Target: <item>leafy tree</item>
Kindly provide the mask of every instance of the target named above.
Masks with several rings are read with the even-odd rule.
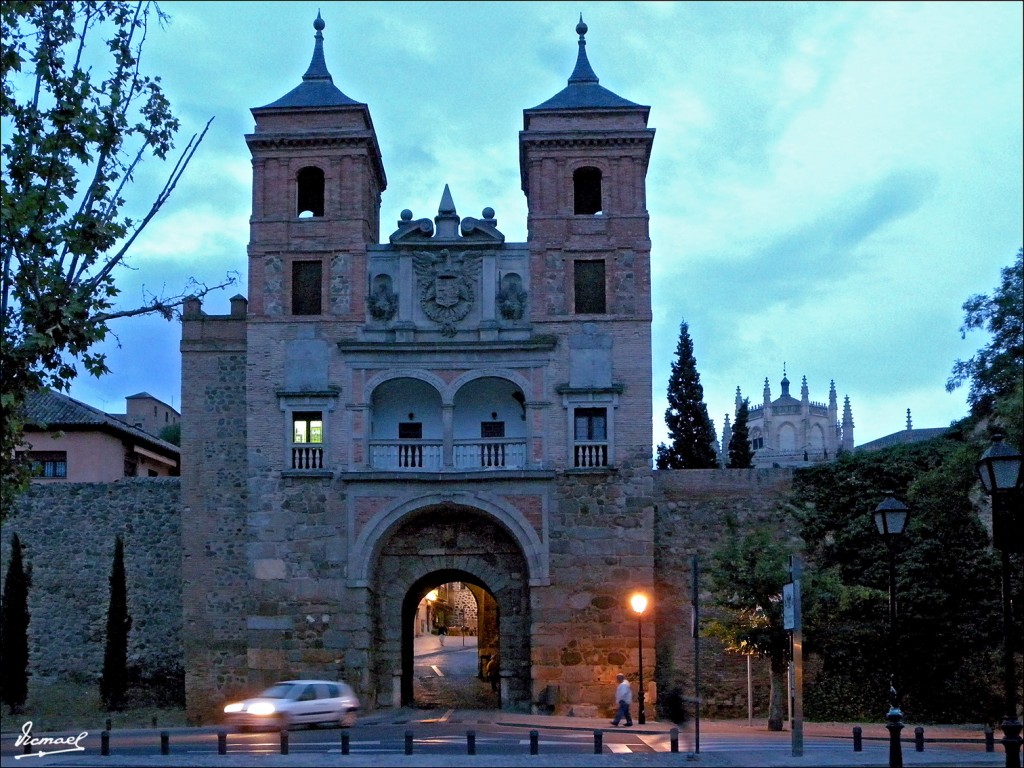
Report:
[[[158,436],[167,442],[171,443],[180,447],[181,443],[181,425],[181,423],[164,426],[161,430]]]
[[[233,275],[213,288],[191,280],[180,296],[148,296],[141,307],[116,308],[115,270],[123,265],[136,239],[167,201],[209,128],[189,140],[163,186],[138,220],[125,214],[130,184],[147,154],[166,160],[179,126],[157,78],[143,74],[140,55],[152,20],[167,21],[155,3],[49,1],[45,2],[3,2],[0,6],[0,74],[0,117],[3,121],[0,236],[0,299],[3,329],[0,353],[3,375],[0,427],[0,514],[7,510],[28,481],[29,467],[15,458],[24,436],[25,395],[48,388],[66,391],[77,374],[76,361],[94,376],[107,372],[104,355],[90,351],[107,336],[111,320],[156,312],[171,320],[188,294],[200,296],[235,281]]]
[[[1001,282],[991,295],[982,294],[972,295],[962,306],[966,316],[960,330],[963,339],[972,330],[983,329],[991,333],[991,340],[969,359],[956,361],[945,389],[951,392],[969,380],[968,402],[975,417],[981,417],[991,414],[999,401],[1015,398],[1019,406],[1024,378],[1024,249],[1020,249],[1013,265],[1001,269]]]
[[[103,667],[100,685],[101,698],[106,709],[110,711],[118,711],[124,706],[128,680],[127,661],[128,636],[133,622],[128,612],[126,580],[124,562],[124,549],[122,537],[118,535],[116,539],[113,564],[109,579],[110,593]]]
[[[728,447],[728,468],[751,468],[753,464],[754,453],[750,444],[748,427],[749,409],[749,399],[744,398],[739,405],[736,412],[732,433]]]
[[[991,671],[998,668],[999,635],[998,572],[988,537],[970,500],[978,487],[973,465],[985,446],[967,440],[967,430],[954,430],[945,438],[866,453],[847,454],[834,462],[802,470],[795,475],[795,503],[802,509],[801,526],[809,572],[815,573],[814,599],[806,602],[806,650],[822,659],[822,667],[805,700],[807,716],[813,719],[882,718],[888,707],[888,672],[891,663],[886,654],[888,603],[888,560],[885,544],[872,521],[873,510],[888,492],[907,502],[912,510],[906,532],[896,540],[898,631],[895,664],[900,677],[903,709],[914,721],[985,722],[998,718],[999,692]]]
[[[782,587],[789,581],[789,551],[764,528],[755,528],[741,537],[736,517],[730,513],[725,516],[726,535],[713,554],[713,562],[708,575],[716,615],[706,622],[707,633],[723,641],[727,650],[742,653],[752,653],[769,659],[771,682],[769,705],[768,730],[781,731],[787,706],[786,699],[788,662],[790,657],[789,634],[783,627]]]
[[[671,444],[659,444],[657,451],[657,468],[662,469],[690,469],[717,468],[718,462],[714,447],[716,434],[703,399],[703,390],[697,370],[687,323],[683,321],[680,327],[680,332],[668,386],[668,407],[664,413]]]
[[[30,618],[28,607],[28,593],[32,578],[23,565],[22,545],[16,532],[11,538],[11,556],[4,582],[2,607],[0,611],[0,629],[2,640],[2,652],[0,656],[0,668],[2,672],[2,702],[8,706],[10,715],[16,714],[26,702],[28,692],[29,662],[28,629]]]

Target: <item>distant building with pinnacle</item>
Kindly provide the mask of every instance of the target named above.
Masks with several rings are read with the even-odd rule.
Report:
[[[852,451],[854,447],[854,425],[849,397],[845,396],[841,420],[839,420],[837,397],[834,380],[830,382],[828,403],[810,401],[807,379],[803,376],[799,400],[790,394],[790,382],[785,372],[781,381],[781,395],[773,401],[768,378],[764,383],[762,404],[748,406],[748,433],[754,456],[754,468],[797,467],[833,460],[840,452]],[[732,433],[732,424],[727,413],[722,438],[723,451],[727,450]],[[735,403],[737,412],[743,400],[741,390],[737,386]]]

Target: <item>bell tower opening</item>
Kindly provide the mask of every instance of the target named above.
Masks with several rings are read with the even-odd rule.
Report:
[[[599,168],[592,167],[577,168],[573,173],[574,215],[600,215],[602,211],[602,174]]]

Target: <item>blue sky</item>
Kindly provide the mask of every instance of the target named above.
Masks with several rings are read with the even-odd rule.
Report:
[[[386,240],[404,208],[433,217],[446,182],[461,215],[475,216],[490,205],[509,241],[525,241],[526,205],[520,187],[517,142],[524,109],[538,105],[564,87],[577,55],[575,26],[581,12],[589,27],[587,52],[602,85],[630,100],[651,106],[650,125],[657,130],[647,182],[652,238],[655,444],[664,439],[665,391],[681,320],[688,322],[708,409],[720,434],[738,385],[757,404],[767,376],[777,397],[784,362],[795,393],[806,375],[812,400],[826,401],[830,379],[852,403],[857,444],[903,429],[909,407],[916,427],[943,426],[966,414],[965,389],[946,394],[944,385],[955,359],[969,357],[987,339],[976,332],[961,340],[962,303],[970,294],[992,291],[1024,240],[1022,3],[989,3],[357,2],[163,2],[172,23],[149,32],[143,65],[160,76],[182,125],[181,142],[214,116],[210,133],[171,200],[138,243],[120,280],[123,305],[137,303],[144,290],[178,292],[190,276],[215,284],[231,269],[241,273],[241,284],[207,298],[205,311],[226,314],[230,295],[244,293],[252,172],[243,136],[254,127],[249,108],[270,103],[298,84],[311,56],[316,12],[324,16],[326,62],[339,89],[370,106],[389,182],[382,201],[382,238]],[[117,322],[107,350],[111,376],[78,378],[70,394],[111,412],[123,410],[125,396],[144,390],[180,408],[180,324],[152,318]],[[139,202],[166,169],[152,162],[139,177]]]

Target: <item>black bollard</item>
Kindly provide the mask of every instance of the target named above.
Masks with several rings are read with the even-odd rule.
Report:
[[[672,728],[670,731],[670,751],[673,753],[678,753],[679,749],[679,732],[678,728]]]
[[[342,755],[349,755],[350,751],[350,738],[348,733],[341,733],[341,751]]]
[[[413,755],[413,733],[410,729],[405,732],[405,755]]]
[[[984,730],[985,750],[988,753],[994,752],[994,734],[993,729],[989,726],[985,726]]]
[[[915,748],[917,752],[924,752],[924,728],[920,726],[915,727]]]
[[[218,736],[218,755],[226,755],[227,751],[227,733],[224,731],[218,731],[217,738]]]
[[[110,752],[109,739],[109,730],[104,730],[101,734],[101,756],[109,756]]]
[[[603,733],[600,729],[594,730],[594,754],[603,754]]]
[[[105,728],[108,732],[112,730],[112,722],[111,718],[108,717],[105,722]]]
[[[285,755],[289,755],[289,732],[285,727],[280,732],[280,754]]]
[[[537,730],[531,730],[529,736],[530,734],[530,755],[539,755],[539,734]]]
[[[23,754],[26,755],[32,754],[32,749],[31,740],[24,742],[23,750]]]
[[[160,736],[160,755],[170,755],[169,742],[169,733],[166,731],[161,731]]]
[[[476,755],[476,734],[474,730],[467,730],[467,755]]]
[[[862,728],[859,726],[854,726],[852,730],[853,732],[853,748],[854,752],[862,752]]]

